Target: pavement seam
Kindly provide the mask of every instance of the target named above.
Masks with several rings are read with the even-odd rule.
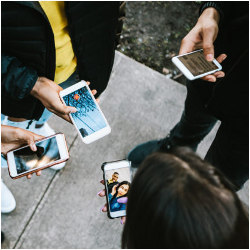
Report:
[[[29,219],[25,225],[22,231],[13,247],[13,249],[16,249],[17,246],[20,242],[25,232],[29,225],[36,213],[40,205],[43,201],[44,198],[48,192],[48,191],[52,185],[53,182],[56,177],[57,176],[62,174],[64,169],[61,171],[56,171],[52,178],[51,179],[48,185],[39,201],[31,215]],[[77,134],[69,147],[69,152],[73,146],[74,145],[77,138]],[[17,248],[21,248],[21,247],[23,243],[21,243],[20,247]]]

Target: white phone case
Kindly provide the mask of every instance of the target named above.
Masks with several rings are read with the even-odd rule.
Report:
[[[74,124],[79,135],[84,143],[88,144],[99,139],[103,137],[111,132],[111,129],[105,117],[100,108],[86,82],[82,80],[82,81],[79,82],[70,87],[65,89],[60,92],[60,97],[62,101],[65,105],[67,105],[64,100],[63,97],[75,91],[84,87],[86,87],[92,98],[101,115],[104,120],[106,125],[104,128],[97,131],[87,136],[83,137],[78,128],[71,114],[69,115],[73,124]]]
[[[187,78],[190,80],[194,80],[205,76],[211,74],[212,74],[222,69],[222,67],[216,59],[213,60],[213,62],[217,67],[217,69],[195,76],[191,73],[189,69],[179,60],[180,57],[191,54],[202,51],[204,50],[198,50],[188,53],[176,56],[172,58],[172,61],[179,69],[185,76]]]

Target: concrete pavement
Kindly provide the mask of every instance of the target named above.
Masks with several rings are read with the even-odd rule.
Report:
[[[106,161],[123,159],[129,150],[139,143],[152,139],[164,137],[179,119],[183,108],[186,92],[185,87],[167,78],[163,75],[117,52],[114,67],[108,88],[101,97],[101,107],[112,129],[111,134],[91,144],[87,145],[80,140],[74,127],[61,119],[53,116],[49,123],[57,132],[63,132],[66,137],[70,152],[70,159],[63,170],[58,172],[48,169],[43,171],[41,177],[33,176],[31,180],[24,178],[13,180],[9,177],[6,169],[2,169],[2,177],[4,181],[14,194],[17,202],[17,208],[10,214],[2,216],[2,227],[7,239],[1,248],[49,248],[63,248],[120,248],[122,226],[119,219],[111,220],[105,214],[100,212],[105,200],[97,196],[97,192],[103,188],[99,182],[102,178],[101,164]],[[204,155],[212,141],[218,128],[218,124],[197,149],[200,155]],[[248,183],[240,193],[241,198],[248,204]]]

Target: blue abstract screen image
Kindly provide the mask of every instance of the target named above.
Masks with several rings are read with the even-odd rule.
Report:
[[[78,129],[83,137],[87,136],[97,131],[106,127],[106,123],[98,108],[92,98],[91,95],[88,90],[86,86],[82,88],[77,90],[63,97],[64,100],[67,106],[72,106],[76,108],[77,112],[71,114]]]

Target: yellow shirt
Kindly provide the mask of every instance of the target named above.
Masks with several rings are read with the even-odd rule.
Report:
[[[71,39],[69,35],[68,28],[68,23],[65,11],[64,5],[64,1],[39,1],[40,4],[47,16],[51,25],[54,35],[56,54],[56,64],[55,77],[54,81],[59,84],[68,79],[68,78],[76,69],[77,62],[72,46]]]

